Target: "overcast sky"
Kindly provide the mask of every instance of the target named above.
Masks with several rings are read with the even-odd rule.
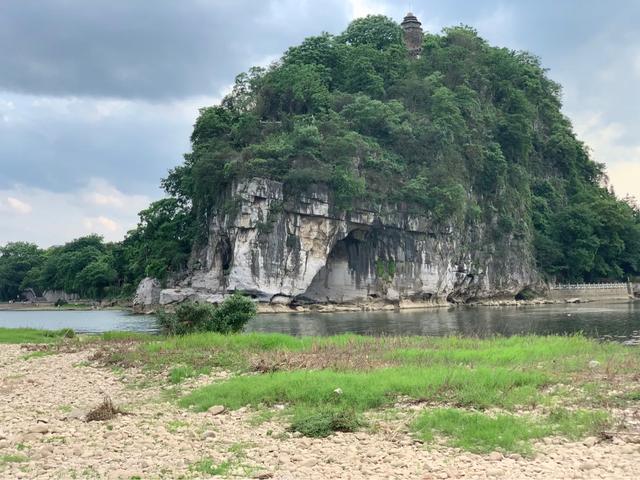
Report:
[[[218,102],[238,74],[253,65],[267,65],[285,50],[310,35],[342,32],[351,19],[371,13],[383,13],[399,21],[411,8],[429,32],[439,32],[445,25],[469,24],[494,45],[529,51],[541,57],[552,78],[564,85],[564,111],[571,118],[580,138],[591,147],[594,160],[605,163],[618,196],[630,194],[640,198],[640,89],[640,0],[418,0],[410,1],[382,0],[0,0],[0,244],[23,239],[48,247],[94,231],[116,241],[136,224],[137,212],[162,195],[158,185],[167,170],[181,162],[198,108]]]

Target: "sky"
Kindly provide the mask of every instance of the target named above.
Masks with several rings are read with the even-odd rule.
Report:
[[[551,78],[563,84],[564,113],[571,119],[579,137],[590,147],[593,159],[604,164],[616,193],[621,197],[630,194],[640,199],[640,59],[640,0],[415,0],[152,0],[0,0],[0,245],[13,241],[30,241],[45,247],[95,232],[110,240],[120,240],[137,222],[137,213],[162,195],[160,180],[189,150],[189,136],[199,108],[215,104],[228,92],[237,74],[255,65],[267,66],[292,45],[320,32],[341,33],[352,19],[369,14],[385,14],[399,22],[409,10],[416,14],[427,31],[439,33],[444,26],[470,24],[493,45],[528,51],[540,57]]]

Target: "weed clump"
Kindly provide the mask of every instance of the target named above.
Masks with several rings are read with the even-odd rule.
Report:
[[[235,294],[225,300],[217,307],[208,303],[190,302],[179,305],[173,313],[165,312],[159,312],[157,316],[163,332],[169,335],[182,335],[199,332],[236,333],[241,331],[249,320],[256,315],[257,309],[253,301],[239,294]]]
[[[328,436],[335,432],[353,432],[363,426],[363,422],[355,410],[351,408],[339,407],[327,407],[329,406],[311,410],[307,409],[302,409],[297,411],[290,426],[290,431],[295,431],[309,437],[323,438]]]
[[[102,403],[87,413],[85,421],[89,422],[94,421],[104,421],[109,420],[113,418],[117,415],[123,413],[119,408],[115,407],[111,399],[107,395],[104,399]]]

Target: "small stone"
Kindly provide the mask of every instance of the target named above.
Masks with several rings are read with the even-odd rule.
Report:
[[[45,434],[49,432],[49,427],[46,425],[42,424],[38,424],[31,428],[28,433],[34,433]]]
[[[214,438],[215,436],[215,432],[211,431],[207,431],[203,433],[203,439],[207,439]]]
[[[305,467],[311,467],[315,466],[318,462],[318,459],[314,458],[310,458],[306,460],[305,460],[300,463],[300,466]]]
[[[10,442],[6,440],[0,440],[0,449],[4,449],[9,447],[10,446]]]
[[[598,439],[595,437],[588,437],[583,440],[583,445],[587,446],[588,447],[592,447],[598,443]]]
[[[596,360],[590,360],[588,364],[589,368],[594,369],[598,368],[600,366],[600,362]]]
[[[213,415],[218,415],[224,412],[225,411],[225,407],[222,405],[214,405],[208,409],[208,413],[212,414]]]
[[[579,466],[580,470],[592,470],[596,468],[597,468],[597,464],[593,462],[587,461],[588,462],[584,462]]]
[[[337,395],[341,395],[343,394],[343,390],[340,388],[336,388],[333,392]]]
[[[499,452],[494,452],[496,451],[492,452],[488,455],[488,459],[492,461],[500,461],[503,459],[503,455]]]

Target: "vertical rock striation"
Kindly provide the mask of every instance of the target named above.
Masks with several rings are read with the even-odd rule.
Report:
[[[284,197],[282,183],[260,178],[255,178],[234,185],[224,198],[224,206],[210,221],[207,244],[194,252],[191,271],[174,288],[162,290],[159,301],[163,305],[194,298],[217,303],[228,292],[241,291],[251,294],[261,302],[295,305],[313,303],[361,304],[375,302],[405,306],[413,304],[460,302],[483,298],[512,297],[520,290],[539,282],[528,241],[508,236],[497,239],[482,224],[466,227],[436,225],[428,216],[411,213],[404,205],[360,206],[349,213],[338,212],[333,208],[327,187],[317,186],[303,194]]]

